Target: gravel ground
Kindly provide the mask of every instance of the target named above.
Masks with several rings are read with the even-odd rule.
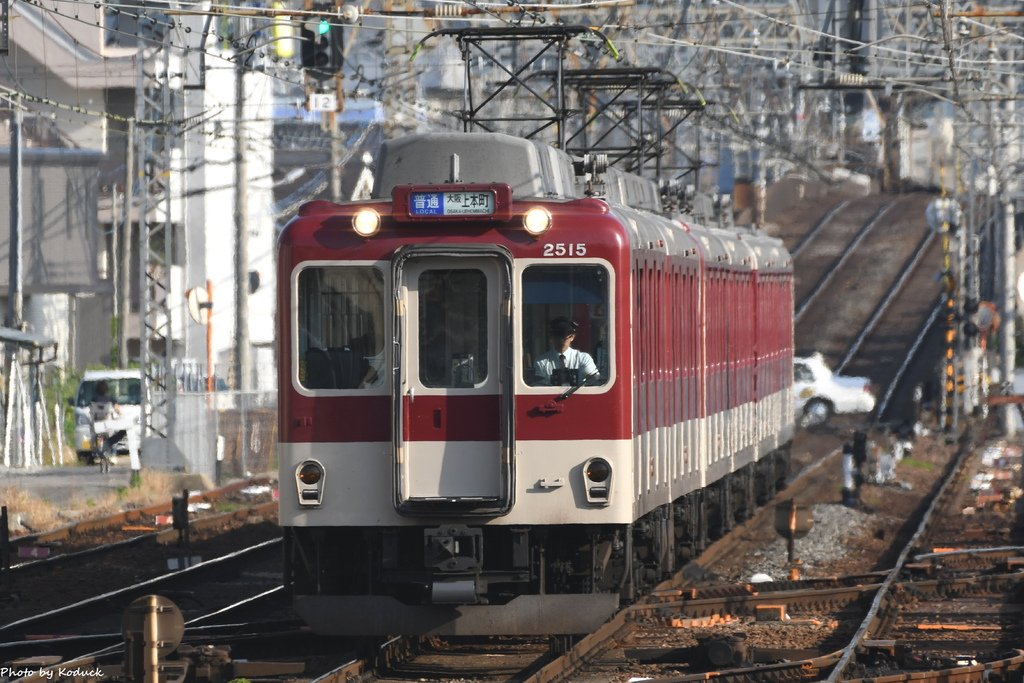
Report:
[[[894,540],[906,534],[905,523],[924,502],[955,449],[955,445],[946,443],[939,435],[929,434],[918,438],[911,455],[897,466],[897,481],[884,485],[870,483],[874,460],[868,466],[869,481],[861,488],[861,505],[856,509],[843,506],[840,461],[838,457],[831,458],[820,468],[814,485],[797,495],[796,503],[813,510],[814,524],[809,534],[795,543],[795,557],[802,561],[801,575],[807,578],[862,573],[889,567]],[[775,532],[770,516],[763,524],[748,531],[747,549],[707,567],[720,580],[748,582],[754,574],[765,573],[775,580],[784,580],[788,576],[786,542]],[[834,416],[825,427],[797,431],[792,448],[794,471],[813,464],[839,449],[862,424],[855,416]],[[883,435],[872,433],[871,438],[885,444]]]
[[[845,542],[852,537],[868,533],[871,529],[872,515],[837,504],[817,504],[812,507],[814,525],[806,536],[795,541],[795,557],[802,560],[805,571],[812,571],[832,562],[843,559],[849,550]],[[775,580],[784,580],[788,572],[787,542],[780,537],[763,550],[754,551],[749,558],[748,575],[729,577],[735,580],[750,580],[754,574],[763,573]]]

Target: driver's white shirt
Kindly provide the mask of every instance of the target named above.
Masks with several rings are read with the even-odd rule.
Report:
[[[597,366],[590,354],[570,347],[563,354],[565,358],[565,369],[579,369],[579,381],[598,372]],[[550,349],[535,361],[534,366],[537,380],[542,384],[550,384],[553,371],[560,367],[559,352]]]

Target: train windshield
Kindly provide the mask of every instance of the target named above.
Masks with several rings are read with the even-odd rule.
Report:
[[[297,377],[303,387],[309,389],[367,389],[381,386],[384,380],[384,330],[385,303],[383,274],[378,268],[363,266],[306,267],[299,273],[297,299],[299,368]]]
[[[609,278],[605,268],[597,265],[540,265],[527,268],[523,274],[522,286],[523,298],[522,341],[524,357],[524,382],[534,386],[554,385],[559,386],[596,386],[605,384],[609,376]]]

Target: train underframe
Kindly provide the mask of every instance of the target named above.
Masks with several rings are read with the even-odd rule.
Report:
[[[298,612],[317,632],[346,635],[387,635],[574,634],[592,631],[624,602],[629,602],[700,554],[709,543],[749,517],[786,483],[790,454],[785,447],[701,490],[695,491],[656,509],[629,525],[595,525],[521,526],[475,525],[459,519],[427,527],[285,527],[285,580]]]

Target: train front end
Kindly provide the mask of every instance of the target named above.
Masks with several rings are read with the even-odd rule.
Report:
[[[385,144],[375,198],[362,203],[309,203],[282,233],[279,259],[280,519],[285,532],[286,580],[298,612],[319,632],[351,635],[584,633],[596,627],[615,610],[628,583],[632,555],[629,528],[634,516],[630,408],[627,322],[617,314],[628,300],[628,247],[622,227],[601,200],[574,197],[572,167],[560,152],[507,136],[435,134]],[[566,330],[590,363],[556,358]]]

